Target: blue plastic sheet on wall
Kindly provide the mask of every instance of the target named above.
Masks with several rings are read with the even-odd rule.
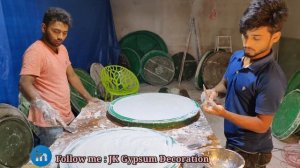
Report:
[[[87,70],[93,62],[99,62],[104,65],[113,64],[117,64],[120,51],[114,27],[111,8],[109,0],[91,0],[87,1],[77,0],[25,0],[1,0],[0,3],[0,85],[0,103],[7,103],[16,106],[18,105],[18,87],[19,75],[22,63],[22,57],[24,52],[29,45],[41,37],[41,24],[43,15],[46,9],[53,6],[64,8],[72,15],[73,21],[72,27],[69,31],[68,36],[64,44],[67,47],[73,67],[80,68]]]

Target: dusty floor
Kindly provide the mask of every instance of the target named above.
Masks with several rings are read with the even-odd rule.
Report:
[[[271,162],[267,165],[267,168],[293,168],[287,164],[286,163],[284,158],[283,158],[281,149],[287,145],[291,143],[299,143],[299,138],[297,139],[289,138],[288,142],[284,142],[280,141],[273,137],[274,148],[273,153],[272,151],[273,155]],[[207,114],[205,114],[205,115],[213,130],[216,135],[220,140],[221,145],[224,146],[226,140],[223,133],[223,118]],[[185,81],[181,83],[180,87],[186,89],[187,89],[188,92],[190,97],[198,102],[200,101],[200,96],[202,91],[197,89],[194,84],[193,80],[189,81]],[[141,84],[140,85],[140,93],[151,92],[158,92],[158,90],[162,87],[149,85],[144,83],[143,83]],[[175,81],[170,84],[164,87],[171,88],[178,87],[178,82]]]

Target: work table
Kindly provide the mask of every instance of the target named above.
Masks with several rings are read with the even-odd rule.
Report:
[[[104,102],[100,104],[89,104],[83,108],[77,117],[71,122],[70,126],[75,127],[77,131],[73,133],[64,132],[54,143],[50,148],[52,155],[52,160],[49,167],[57,167],[57,164],[55,162],[55,156],[61,154],[71,142],[83,136],[96,131],[108,129],[113,128],[121,127],[123,126],[109,119],[108,120],[106,112],[110,103]],[[201,110],[200,110],[198,119],[191,124],[178,128],[167,129],[160,130],[156,130],[170,136],[178,142],[184,146],[192,148],[197,150],[201,152],[205,150],[210,147],[220,147],[218,138],[214,134],[211,128]]]

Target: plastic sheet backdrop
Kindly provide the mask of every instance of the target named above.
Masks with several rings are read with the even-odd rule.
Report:
[[[68,50],[71,62],[73,66],[87,70],[93,62],[98,62],[104,65],[111,64],[117,64],[120,51],[119,44],[116,37],[111,8],[109,0],[92,0],[86,1],[62,0],[45,0],[41,1],[31,0],[16,0],[12,1],[8,0],[0,1],[0,56],[0,102],[8,103],[17,106],[18,104],[18,89],[19,75],[22,63],[22,56],[27,47],[36,40],[41,38],[41,32],[40,27],[44,12],[50,7],[56,6],[64,8],[72,15],[73,21],[73,26],[68,33],[68,37],[64,43]]]

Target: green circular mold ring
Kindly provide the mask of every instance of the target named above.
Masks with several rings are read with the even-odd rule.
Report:
[[[220,50],[218,51],[214,51],[213,53],[206,56],[203,61],[200,68],[200,72],[203,84],[209,89],[213,88],[216,85],[221,81],[227,68],[232,53],[228,52],[227,52],[224,50]],[[212,67],[214,66],[216,68],[211,68],[209,65],[207,68],[207,64],[211,64],[211,62],[213,62]],[[216,79],[209,79],[208,75],[207,77],[207,71],[209,74],[209,76],[214,76],[212,77]],[[216,72],[220,72],[220,68],[225,68],[223,69],[222,69],[221,73],[217,74],[216,73]],[[215,59],[216,56],[217,58],[220,54],[222,56],[218,58],[220,59]],[[225,65],[221,63],[226,63],[226,67],[223,66]],[[220,64],[217,66],[215,66],[215,64]],[[215,78],[215,77],[219,77],[220,78]],[[214,82],[217,81],[216,83]]]
[[[26,114],[25,115],[22,111],[18,111],[20,110],[16,108],[15,107],[8,104],[0,103],[0,119],[4,117],[12,116],[17,117],[23,121],[29,126],[27,127],[30,127],[30,123],[28,122]],[[23,97],[27,104],[28,103],[26,99],[24,98],[26,97]],[[23,107],[26,108],[28,107]],[[29,112],[29,109],[28,110]]]
[[[296,89],[300,89],[300,70],[298,70],[298,71],[294,73],[292,77],[289,79],[287,88],[286,93],[287,94],[292,91]]]
[[[149,58],[146,62],[144,66],[142,76],[144,80],[148,83],[152,85],[156,85],[163,86],[169,84],[173,80],[175,73],[175,69],[174,64],[172,59],[168,57],[154,56],[156,57]],[[154,72],[149,71],[152,69],[147,68],[149,65],[150,67],[154,65],[153,63],[157,63],[157,67],[153,69],[154,71]],[[168,65],[169,67],[162,66],[163,64],[159,64],[158,62],[164,62],[164,64],[164,65]],[[152,77],[155,77],[151,79],[147,78],[149,77],[149,72],[151,72]],[[166,76],[162,77],[164,75],[162,74],[167,74]],[[158,79],[159,80],[154,80],[154,78]],[[146,76],[146,70],[148,74]],[[167,71],[170,73],[165,73]],[[164,70],[165,68],[165,72]]]
[[[136,76],[139,76],[141,72],[141,62],[140,57],[137,52],[136,53],[133,49],[129,48],[122,48],[121,51],[122,49],[122,54],[124,54],[129,63],[129,67],[126,68],[130,69]]]
[[[143,68],[147,60],[151,58],[157,56],[166,57],[170,58],[169,57],[168,53],[167,53],[163,51],[157,50],[153,50],[149,52],[144,55],[141,59],[141,67]]]
[[[152,32],[146,30],[142,30],[140,31],[136,31],[128,34],[121,39],[119,43],[120,43],[121,48],[130,48],[134,50],[142,57],[147,53],[152,50],[159,50],[164,51],[168,54],[168,50],[167,46],[163,40],[160,36]]]
[[[75,73],[77,74],[86,90],[87,90],[92,97],[98,97],[97,88],[95,83],[88,73],[83,70],[79,69],[74,69]],[[72,110],[78,115],[83,107],[87,105],[87,103],[85,99],[81,97],[81,96],[70,84],[71,102]]]
[[[197,67],[197,62],[193,56],[191,54],[187,53],[186,54],[186,60],[185,58],[184,68],[182,76],[182,80],[190,80],[195,74]],[[181,70],[182,59],[184,55],[184,52],[180,52],[173,55],[172,58],[174,62],[175,69],[175,73],[174,78],[177,79],[179,78],[180,68]]]
[[[279,107],[278,111],[275,113],[274,118],[272,124],[272,132],[273,136],[280,140],[283,140],[287,138],[298,130],[299,130],[300,120],[300,103],[299,105],[300,99],[300,89],[295,89],[297,90],[292,91],[285,96],[282,102]]]
[[[166,52],[157,50],[153,50],[149,52],[141,59],[141,68],[142,66],[141,75],[142,79],[148,83],[154,85],[166,85],[172,81],[175,74],[175,68],[174,63],[171,57]],[[148,71],[145,68],[145,66],[149,63],[151,63],[150,60],[157,59],[159,58],[164,59],[171,64],[171,69],[166,68],[169,72],[170,70],[171,75],[167,81],[158,82],[154,82],[147,79],[146,78],[145,74],[145,70]],[[158,63],[157,63],[157,65],[162,65]],[[155,76],[157,76],[156,74]],[[158,78],[160,78],[159,76]]]
[[[169,119],[161,120],[138,120],[124,116],[119,114],[113,109],[113,105],[119,101],[123,99],[127,98],[131,96],[137,96],[142,95],[148,93],[140,93],[138,94],[130,95],[122,97],[120,97],[111,102],[107,111],[107,114],[110,119],[114,120],[123,125],[128,126],[132,126],[149,128],[162,129],[178,128],[184,126],[185,126],[195,121],[199,118],[199,112],[197,111],[192,111],[189,113],[185,115],[178,117]],[[195,107],[200,108],[199,104],[195,101],[193,100]]]
[[[25,122],[22,115],[20,118],[20,113],[17,109],[13,108],[10,108],[10,110],[16,110],[17,115],[14,115],[15,112],[9,111],[12,113],[8,115],[2,115],[2,117],[0,117],[0,130],[1,134],[0,137],[1,141],[0,148],[1,149],[0,156],[0,167],[2,166],[1,165],[5,167],[19,167],[25,164],[29,161],[29,154],[31,150],[33,147],[33,136],[27,120]],[[7,114],[5,111],[3,113]],[[3,112],[1,111],[0,111],[1,114]]]
[[[201,58],[200,62],[198,64],[195,75],[195,82],[194,80],[196,88],[201,89],[202,89],[203,83],[204,85],[201,69],[202,71],[202,65],[206,58],[207,57],[215,52],[213,51],[215,50],[210,50],[206,52]]]

